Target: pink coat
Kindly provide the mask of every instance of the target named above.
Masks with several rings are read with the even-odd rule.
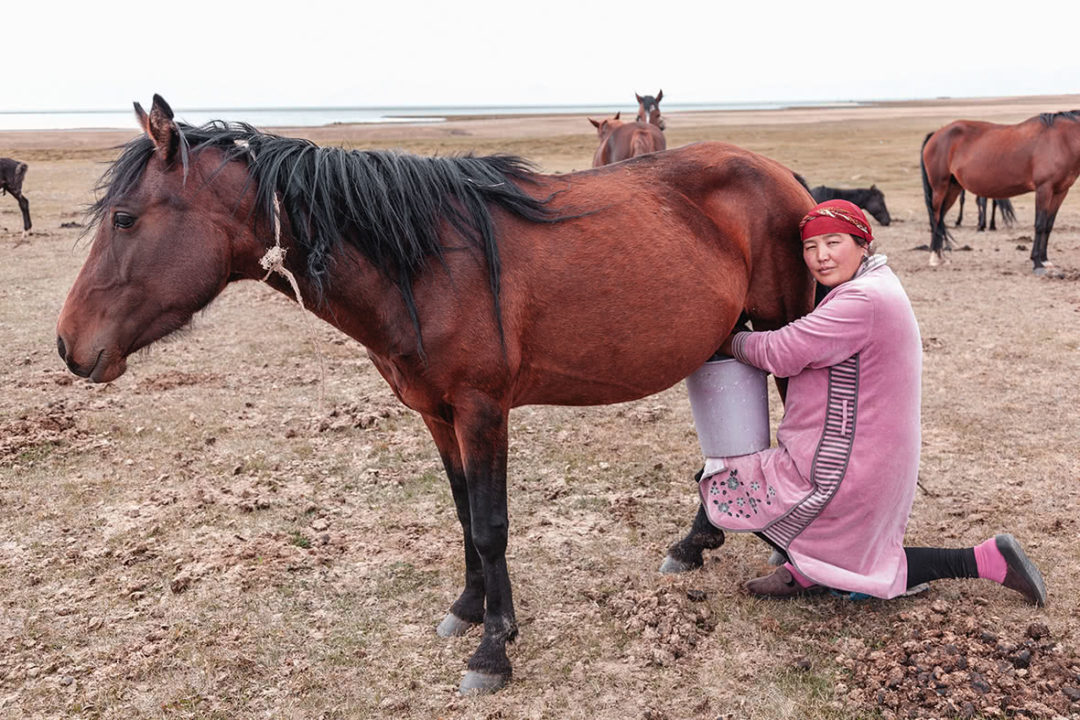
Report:
[[[746,456],[722,458],[724,469],[700,481],[701,499],[713,524],[728,531],[758,531],[786,550],[796,568],[815,583],[889,599],[906,591],[907,570],[903,540],[916,486],[920,455],[921,339],[911,305],[896,275],[882,264],[834,288],[810,314],[778,330],[737,334],[732,350],[737,359],[789,380],[784,417],[777,431],[777,447]]]

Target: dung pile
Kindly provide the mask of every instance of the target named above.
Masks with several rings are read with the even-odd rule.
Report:
[[[850,687],[838,688],[846,697],[847,705],[873,709],[886,718],[1010,716],[1045,718],[1080,717],[1080,661],[1074,651],[1055,641],[1046,625],[1035,621],[1025,628],[1007,628],[997,618],[965,616],[939,601],[929,609],[901,613],[892,634],[876,647],[868,648],[862,640],[848,642],[836,661],[850,672]]]

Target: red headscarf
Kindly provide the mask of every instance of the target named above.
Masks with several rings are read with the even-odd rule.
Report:
[[[823,202],[814,207],[802,220],[800,224],[801,236],[803,240],[825,234],[836,233],[844,233],[852,235],[860,245],[867,245],[874,240],[870,226],[862,210],[854,204],[846,200],[835,199]]]

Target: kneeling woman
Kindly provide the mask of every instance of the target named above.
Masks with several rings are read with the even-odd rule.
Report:
[[[817,205],[802,221],[803,256],[816,281],[830,290],[811,314],[772,332],[735,332],[721,349],[739,360],[789,380],[784,417],[777,431],[778,447],[745,456],[708,459],[699,488],[709,522],[723,530],[757,532],[789,560],[772,574],[747,582],[747,590],[757,595],[780,596],[820,591],[827,587],[884,598],[895,597],[924,582],[938,578],[977,577],[990,578],[1019,592],[1038,606],[1046,602],[1042,576],[1011,535],[998,535],[971,549],[904,548],[903,540],[916,486],[920,456],[921,339],[909,298],[882,256],[873,254],[873,235],[862,211],[848,201],[834,200]]]

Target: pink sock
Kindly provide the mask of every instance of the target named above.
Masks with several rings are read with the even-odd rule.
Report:
[[[973,548],[975,556],[979,577],[990,579],[1000,583],[1004,580],[1007,570],[1006,560],[998,549],[994,538],[991,538]]]
[[[785,563],[784,566],[791,574],[796,583],[800,585],[800,587],[805,588],[815,585],[815,583],[797,571],[791,563]]]

